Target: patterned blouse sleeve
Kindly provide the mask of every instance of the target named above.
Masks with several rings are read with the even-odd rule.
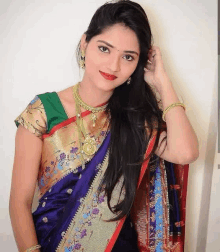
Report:
[[[27,129],[32,133],[41,139],[42,139],[42,135],[46,133],[47,127],[47,123],[45,110],[43,105],[39,97],[37,95],[28,105],[25,109],[14,121],[17,127],[18,127],[20,123],[23,126]]]

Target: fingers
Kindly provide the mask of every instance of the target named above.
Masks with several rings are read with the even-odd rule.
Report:
[[[148,62],[152,63],[156,54],[154,54],[150,56],[148,60]]]
[[[160,48],[157,46],[152,46],[148,53],[148,58],[147,65],[145,67],[146,69],[151,70],[154,68],[155,62],[156,59],[154,58],[161,55]]]
[[[160,50],[161,49],[157,46],[152,46],[150,50],[152,51],[159,52]]]
[[[154,58],[156,55],[157,54],[153,51],[152,51],[149,53],[148,62],[151,62],[152,63],[154,59]]]
[[[146,66],[144,67],[148,70],[153,70],[154,68],[153,64],[148,60],[148,62]]]
[[[160,48],[157,46],[152,46],[152,47],[149,51],[148,57],[149,55],[149,60],[152,62],[155,56],[160,56],[161,55]]]

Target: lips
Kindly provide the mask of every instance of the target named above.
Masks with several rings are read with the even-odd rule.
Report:
[[[99,71],[104,78],[109,80],[113,80],[117,78],[115,75],[112,75]]]

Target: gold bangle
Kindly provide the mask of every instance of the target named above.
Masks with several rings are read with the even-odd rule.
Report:
[[[24,251],[27,252],[34,251],[34,250],[42,247],[40,246],[42,245],[39,244],[35,245],[31,247]]]
[[[168,111],[172,108],[178,106],[182,106],[184,109],[185,111],[185,105],[182,103],[174,103],[170,105],[163,111],[163,113],[162,117],[163,121],[167,122],[165,120],[165,116]]]

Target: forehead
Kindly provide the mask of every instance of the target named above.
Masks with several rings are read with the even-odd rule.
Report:
[[[95,42],[98,40],[104,40],[112,45],[118,50],[124,51],[125,50],[134,50],[138,52],[139,52],[139,44],[138,39],[134,31],[127,27],[121,24],[116,24],[112,26],[107,28],[100,34],[94,37]]]

